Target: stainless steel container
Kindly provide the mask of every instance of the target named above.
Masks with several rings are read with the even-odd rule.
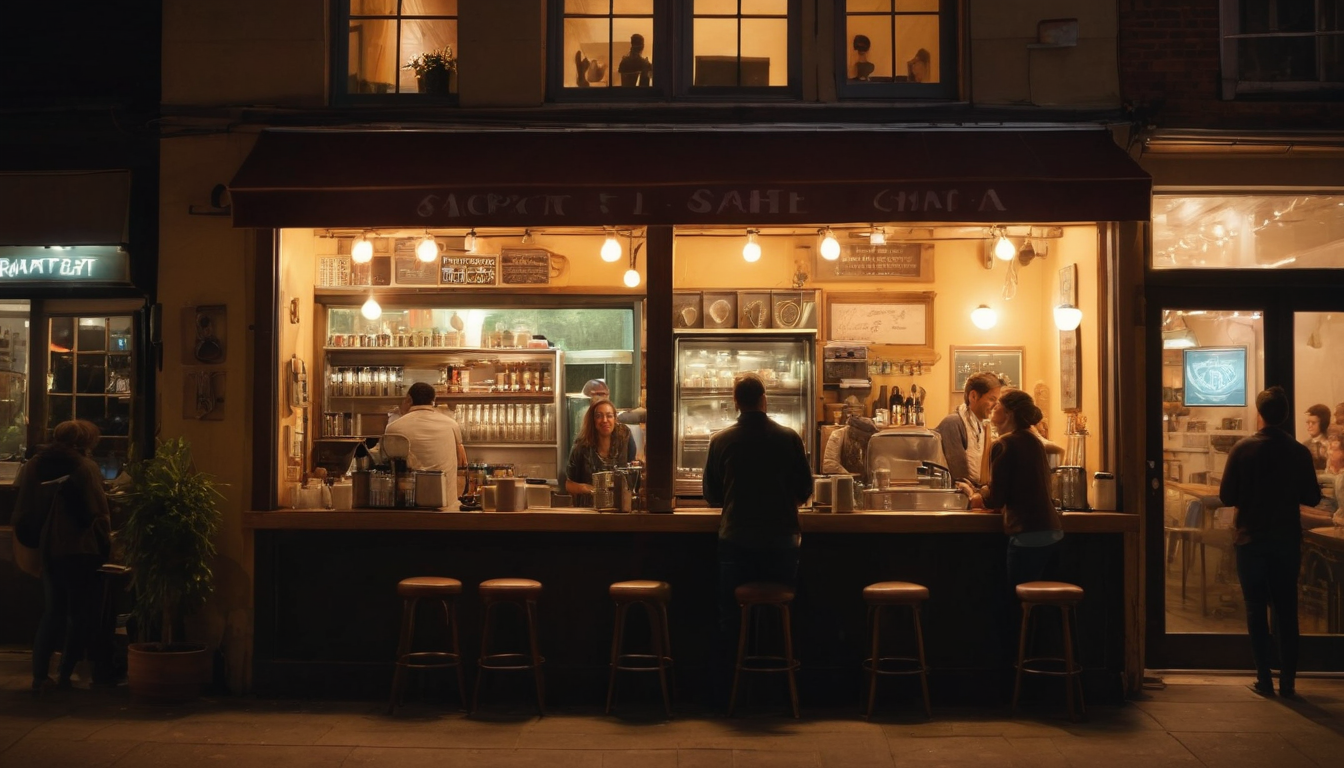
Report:
[[[447,484],[445,473],[440,470],[420,470],[413,473],[415,480],[415,502],[417,507],[430,508],[442,508],[447,506],[448,500]]]
[[[1055,470],[1052,476],[1052,495],[1056,498],[1058,509],[1076,511],[1089,509],[1087,497],[1087,488],[1084,468],[1079,466],[1062,466]]]
[[[616,511],[616,473],[608,471],[593,472],[594,502],[594,507],[600,511]]]
[[[939,434],[929,429],[921,427],[899,427],[878,432],[869,439],[865,458],[866,462],[865,483],[870,481],[876,469],[883,468],[892,470],[892,480],[901,479],[898,461],[928,462],[946,467]]]

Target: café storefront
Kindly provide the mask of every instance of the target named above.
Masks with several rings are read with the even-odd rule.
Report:
[[[1142,497],[1120,427],[1135,404],[1119,381],[1135,350],[1127,341],[1126,263],[1142,258],[1142,224],[1149,220],[1150,181],[1100,128],[1033,131],[265,131],[230,186],[235,226],[259,229],[258,298],[273,307],[255,356],[257,435],[252,507],[244,522],[256,541],[255,689],[384,691],[397,624],[392,586],[407,575],[448,574],[468,585],[493,576],[524,575],[547,584],[541,610],[551,691],[567,700],[597,700],[603,687],[610,617],[605,585],[624,578],[658,578],[674,584],[673,649],[690,698],[697,698],[712,649],[715,514],[678,493],[675,475],[682,377],[675,349],[687,317],[679,298],[693,294],[708,317],[710,295],[798,291],[811,306],[808,367],[781,367],[779,382],[806,375],[813,422],[849,393],[822,380],[821,349],[838,338],[845,305],[915,307],[921,318],[913,339],[885,327],[867,346],[874,361],[861,407],[889,385],[921,393],[933,424],[961,400],[954,361],[1003,352],[1016,363],[1014,384],[1045,396],[1056,441],[1077,425],[1088,471],[1116,470],[1126,499]],[[595,360],[554,313],[611,311],[623,357],[597,357],[626,382],[619,407],[635,407],[643,390],[647,513],[624,515],[551,507],[518,513],[312,509],[295,487],[316,464],[323,436],[352,423],[325,399],[349,369],[365,366],[392,378],[438,367],[451,399],[455,367],[479,374],[472,358],[489,349],[493,389],[520,376],[511,402],[465,415],[486,421],[486,440],[466,439],[468,457],[495,461],[516,434],[536,475],[564,463],[565,368]],[[921,581],[933,591],[928,626],[937,701],[972,701],[996,695],[982,680],[996,653],[984,623],[1003,577],[1001,523],[988,514],[895,512],[805,515],[797,633],[806,690],[818,701],[844,699],[862,656],[862,585],[887,577]],[[1071,571],[1089,593],[1082,630],[1089,691],[1104,701],[1134,689],[1140,676],[1139,516],[1121,508],[1066,514]],[[346,347],[387,330],[386,365],[371,365]],[[1062,303],[1082,309],[1083,328],[1059,332],[1051,310]],[[465,651],[471,656],[479,617],[469,591],[462,608]],[[878,254],[914,253],[905,270],[872,267]],[[998,325],[972,325],[969,314],[984,303],[998,312]],[[434,250],[418,279],[412,252],[426,239]],[[731,330],[761,322],[740,300]],[[825,234],[838,239],[838,269],[821,252]],[[354,315],[372,302],[383,314],[366,327]],[[354,259],[356,241],[374,241],[372,261]],[[521,333],[548,341],[522,348],[503,342]],[[608,238],[624,247],[614,260],[597,256]],[[1010,260],[991,255],[998,239],[1013,240]],[[311,394],[294,395],[296,370],[304,370]],[[817,452],[816,423],[796,425]],[[552,391],[526,390],[549,372]],[[759,244],[756,261],[742,258],[747,240]],[[539,265],[518,257],[524,250],[545,254]]]

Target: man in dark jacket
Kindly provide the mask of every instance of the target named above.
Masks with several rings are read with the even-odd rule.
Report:
[[[1274,696],[1271,671],[1270,631],[1266,611],[1272,609],[1281,662],[1279,693],[1293,698],[1299,639],[1297,603],[1297,580],[1301,559],[1300,505],[1313,506],[1322,498],[1309,451],[1282,428],[1289,414],[1288,399],[1282,387],[1272,387],[1258,394],[1256,401],[1259,431],[1237,442],[1229,452],[1219,493],[1223,505],[1236,507],[1236,565],[1246,608],[1248,632],[1257,669],[1257,681],[1251,688],[1261,695]]]

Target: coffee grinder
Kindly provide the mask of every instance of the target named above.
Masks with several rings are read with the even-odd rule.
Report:
[[[415,479],[406,462],[409,455],[409,440],[405,436],[396,434],[387,434],[382,437],[381,446],[383,455],[387,458],[395,491],[395,506],[401,508],[415,507]]]

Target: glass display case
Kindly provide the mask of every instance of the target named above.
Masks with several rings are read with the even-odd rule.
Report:
[[[738,373],[753,371],[761,375],[766,384],[769,418],[798,432],[811,459],[814,453],[813,426],[815,332],[734,330],[722,332],[698,330],[693,332],[676,332],[676,408],[674,426],[676,437],[676,469],[673,492],[679,497],[698,497],[702,495],[702,478],[710,440],[714,433],[736,422],[737,414],[732,394],[733,380]]]

